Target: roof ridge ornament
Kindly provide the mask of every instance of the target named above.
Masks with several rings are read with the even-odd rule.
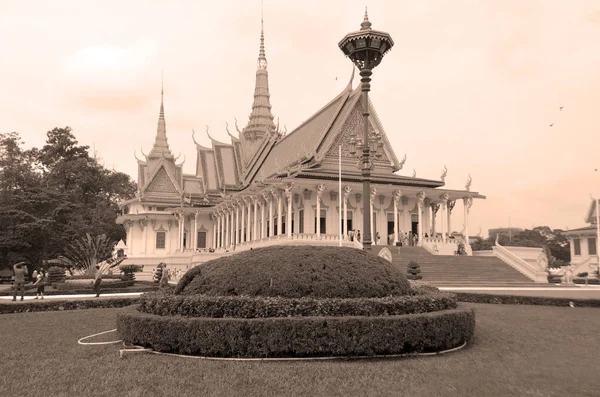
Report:
[[[441,179],[442,182],[445,182],[445,179],[447,175],[447,170],[448,172],[446,165],[444,165],[444,168],[442,172]]]
[[[407,159],[407,157],[406,152],[401,162],[399,163],[399,167],[398,171],[402,170],[403,167]]]
[[[413,169],[413,173],[412,177],[416,177],[416,169]]]
[[[242,130],[241,132],[238,126],[238,123],[237,118],[234,118],[235,122],[235,127],[240,137],[242,136]]]
[[[468,191],[470,191],[470,189],[472,181],[471,175],[469,173],[468,177],[467,184],[466,182],[465,189]]]
[[[199,144],[195,139],[195,132],[193,128],[192,131],[193,132],[192,135],[193,141],[196,145],[200,145]]]

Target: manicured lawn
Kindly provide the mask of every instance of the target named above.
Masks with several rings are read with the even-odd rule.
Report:
[[[600,310],[591,308],[462,304],[477,309],[477,326],[474,339],[468,348],[445,356],[379,360],[294,362],[234,362],[210,361],[135,353],[119,359],[118,345],[98,346],[79,346],[76,340],[87,335],[115,328],[116,313],[123,309],[96,309],[56,312],[10,314],[0,315],[0,394],[7,396],[183,396],[218,395],[245,396],[255,395],[352,396],[488,396],[600,396],[600,385],[597,368],[600,363]],[[114,340],[114,333],[98,339]]]

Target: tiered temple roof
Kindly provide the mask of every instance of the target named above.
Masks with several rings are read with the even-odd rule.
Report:
[[[210,148],[199,144],[192,135],[197,150],[196,169],[194,175],[184,175],[182,171],[183,163],[177,164],[167,142],[163,95],[161,89],[161,101],[156,138],[150,154],[145,156],[145,161],[138,159],[138,183],[140,187],[136,201],[153,201],[162,200],[169,203],[186,203],[192,206],[212,206],[228,198],[231,194],[251,192],[258,186],[294,179],[336,180],[338,176],[338,163],[341,149],[343,180],[349,182],[359,182],[361,177],[356,154],[351,153],[350,140],[353,136],[362,136],[364,119],[362,115],[364,106],[360,84],[353,89],[354,68],[349,82],[343,91],[289,134],[279,130],[279,124],[275,125],[271,109],[263,25],[261,20],[260,46],[257,67],[253,105],[247,124],[241,131],[235,122],[239,137],[232,135],[226,126],[231,143],[221,142],[211,136],[207,127],[206,132],[211,142]],[[382,137],[383,144],[374,163],[372,185],[399,185],[422,188],[439,188],[444,186],[443,175],[441,181],[394,174],[403,168],[406,157],[400,162],[397,158],[374,108],[369,100],[370,132]],[[469,192],[469,196],[475,198],[485,198],[476,192]],[[454,190],[440,189],[440,193],[462,193]]]

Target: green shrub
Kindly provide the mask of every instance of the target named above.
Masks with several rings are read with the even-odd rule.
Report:
[[[422,278],[421,272],[419,264],[416,261],[412,260],[408,263],[407,268],[407,279],[412,280],[421,280]]]
[[[160,263],[159,263],[153,273],[153,280],[155,283],[159,283],[161,279],[163,270],[166,266],[167,265],[163,262],[162,262]]]
[[[587,277],[589,273],[587,272],[582,272],[580,273],[579,273],[575,276],[580,277]]]
[[[441,293],[438,287],[430,283],[417,280],[409,280],[411,288],[411,295],[433,294],[437,294]]]
[[[170,293],[157,292],[143,295],[140,301],[140,311],[163,316],[176,315],[191,317],[235,318],[253,318],[307,316],[388,316],[438,311],[456,308],[456,302],[452,294],[423,295],[377,298],[358,298],[348,299],[336,298],[318,299],[305,297],[301,298],[230,296],[219,297],[204,295],[174,295]]]
[[[89,294],[93,289],[93,282],[90,282],[90,284],[63,283],[56,283],[51,286],[56,289],[60,291],[71,290],[88,291]],[[118,281],[120,282],[101,283],[101,291],[107,288],[114,289],[120,289],[135,285],[133,284],[133,281]]]
[[[94,308],[114,308],[128,306],[137,303],[140,299],[137,297],[128,297],[126,298],[96,299],[67,301],[63,300],[25,301],[17,304],[10,302],[0,303],[0,314],[49,311],[70,310]]]
[[[144,266],[140,265],[131,264],[129,265],[123,265],[119,267],[123,274],[121,277],[122,280],[134,282],[135,280],[135,273],[137,272],[141,272]]]
[[[48,268],[47,275],[47,282],[48,284],[59,283],[64,282],[66,278],[66,272],[64,268],[56,266],[52,266]]]
[[[457,292],[454,294],[459,302],[485,303],[496,304],[521,305],[532,305],[555,306],[568,306],[572,301],[576,307],[593,307],[600,308],[600,299],[577,299],[565,298],[547,297],[525,296],[499,295],[471,293]]]
[[[435,352],[460,346],[472,338],[475,326],[475,314],[473,310],[462,308],[437,312],[397,316],[363,317],[285,317],[252,319],[230,318],[205,318],[155,315],[140,312],[130,307],[117,315],[117,327],[119,336],[125,343],[147,347],[161,352],[218,357],[307,357],[330,356],[364,356],[397,354],[421,352]]]
[[[184,295],[203,294],[217,296],[234,296],[238,295],[257,296],[279,296],[291,298],[307,297],[320,298],[342,298],[377,297],[408,295],[410,288],[404,272],[384,259],[364,251],[346,247],[294,246],[272,246],[249,251],[209,261],[186,272],[175,288],[175,293]]]

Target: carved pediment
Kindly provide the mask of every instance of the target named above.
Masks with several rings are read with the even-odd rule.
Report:
[[[164,168],[165,167],[161,167],[161,169],[157,173],[146,189],[147,192],[153,192],[168,193],[177,192],[177,190],[171,179]]]

